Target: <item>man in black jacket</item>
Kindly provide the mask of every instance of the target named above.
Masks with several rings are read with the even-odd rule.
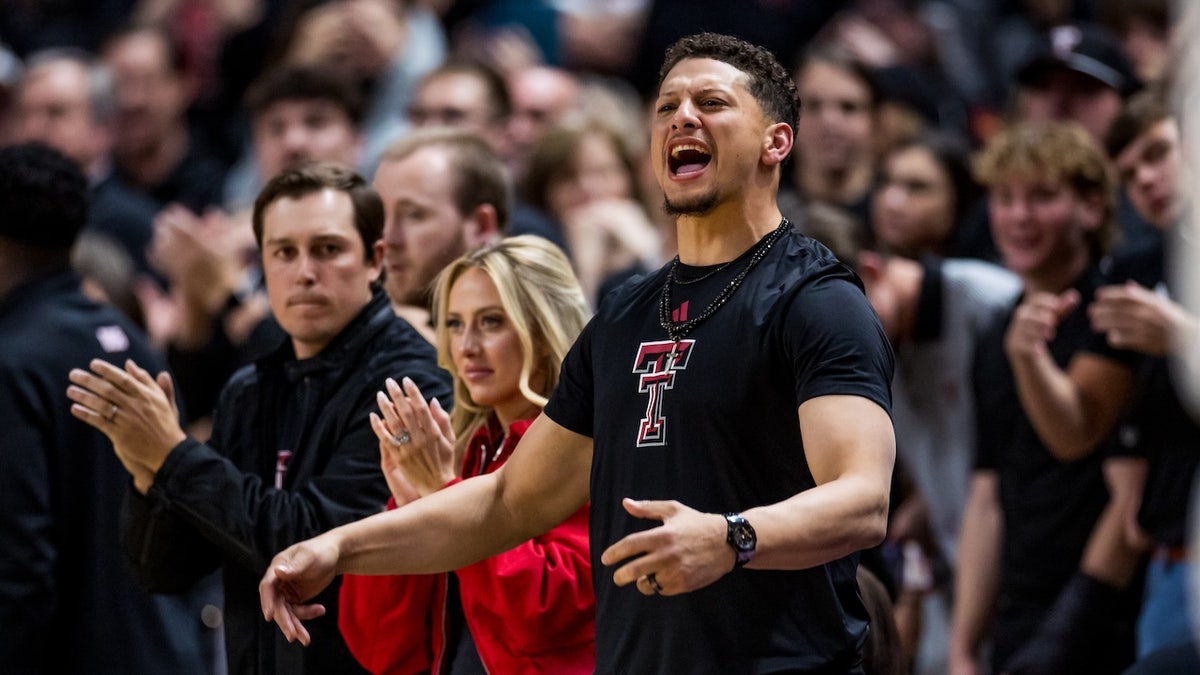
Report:
[[[179,591],[220,564],[225,584],[225,636],[230,673],[346,673],[360,670],[339,636],[335,611],[319,622],[326,639],[315,650],[289,644],[263,620],[253,592],[271,556],[289,545],[377,511],[388,495],[368,417],[386,377],[409,376],[429,395],[447,401],[451,394],[448,374],[437,368],[434,350],[409,324],[395,316],[380,286],[383,210],[379,196],[357,174],[330,164],[315,164],[280,174],[266,185],[254,205],[253,221],[272,312],[289,338],[273,353],[235,374],[223,391],[216,410],[212,438],[206,445],[185,437],[170,403],[170,377],[156,378],[129,361],[122,369],[99,360],[71,372],[73,414],[107,434],[134,482],[122,541],[141,578],[152,590]],[[336,586],[324,600],[336,608]]]
[[[204,601],[220,594],[212,579],[177,597],[156,597],[140,589],[119,551],[119,520],[128,477],[101,434],[70,417],[63,396],[66,372],[92,358],[135,359],[159,370],[163,361],[149,349],[145,338],[116,309],[90,301],[80,291],[80,279],[69,269],[69,252],[88,215],[88,184],[81,170],[69,158],[44,145],[31,143],[0,148],[0,346],[0,522],[0,670],[6,673],[212,673],[218,636],[200,621]]]

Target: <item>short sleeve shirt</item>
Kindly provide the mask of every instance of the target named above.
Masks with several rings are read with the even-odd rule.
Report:
[[[597,673],[760,673],[782,669],[853,668],[865,635],[867,616],[856,592],[856,555],[803,571],[736,570],[704,589],[673,597],[644,597],[633,586],[618,588],[598,558],[606,548],[627,535],[656,525],[627,515],[620,499],[676,500],[701,512],[734,512],[777,502],[814,487],[797,418],[797,406],[812,398],[829,395],[860,395],[889,410],[893,358],[889,345],[856,277],[816,241],[789,230],[747,274],[735,293],[675,346],[659,321],[667,268],[630,282],[610,293],[563,363],[561,381],[544,412],[556,423],[593,439],[591,547],[597,598]],[[677,322],[703,314],[720,291],[745,269],[756,246],[723,268],[680,268],[668,310]]]

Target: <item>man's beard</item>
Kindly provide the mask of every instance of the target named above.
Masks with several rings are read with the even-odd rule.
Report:
[[[703,215],[712,211],[718,203],[718,192],[714,189],[704,194],[685,200],[672,202],[669,197],[664,197],[663,209],[670,216],[695,215]]]

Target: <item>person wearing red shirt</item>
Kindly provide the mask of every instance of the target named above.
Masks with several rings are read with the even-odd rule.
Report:
[[[387,381],[387,393],[379,392],[380,414],[370,418],[380,442],[381,466],[393,493],[387,508],[399,507],[456,482],[495,471],[504,464],[557,383],[561,361],[591,314],[568,260],[555,246],[538,237],[519,235],[468,253],[449,265],[436,281],[434,300],[436,340],[440,364],[453,375],[456,404],[449,414],[435,398],[427,402],[410,379]],[[341,592],[339,626],[354,656],[373,673],[403,675],[414,673],[592,673],[595,667],[594,627],[595,603],[589,559],[587,505],[562,524],[505,552],[445,574],[401,576],[345,576]]]

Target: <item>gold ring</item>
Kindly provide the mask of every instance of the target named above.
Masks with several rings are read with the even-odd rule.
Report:
[[[115,404],[111,404],[111,408],[109,412],[108,416],[105,417],[106,421],[110,422],[110,423],[114,422],[118,412],[119,412],[119,407]]]

